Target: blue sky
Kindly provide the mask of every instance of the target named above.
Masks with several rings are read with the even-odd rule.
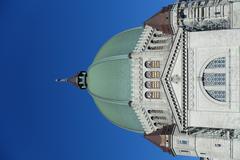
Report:
[[[56,78],[70,76],[81,70],[86,70],[91,63],[101,45],[113,35],[123,30],[141,25],[148,18],[157,12],[164,5],[170,3],[170,1],[153,0],[122,0],[120,1],[108,0],[22,0],[0,0],[0,70],[1,74],[0,83],[1,88],[0,109],[0,160],[94,160],[98,159],[111,160],[126,160],[130,159],[145,160],[169,160],[173,158],[145,140],[141,135],[131,133],[114,126],[105,119],[99,112],[87,92],[81,91],[69,85],[61,85],[54,82]],[[175,159],[181,160],[186,159],[185,157],[179,157]]]

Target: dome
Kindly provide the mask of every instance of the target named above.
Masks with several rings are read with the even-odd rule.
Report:
[[[123,32],[118,34],[112,38],[102,47],[91,65],[88,70],[87,85],[88,83],[88,90],[95,102],[101,113],[110,121],[114,124],[122,128],[137,132],[143,132],[143,129],[139,121],[132,108],[127,104],[131,99],[131,78],[130,74],[131,69],[130,67],[131,63],[128,57],[128,53],[132,52],[143,30],[143,27],[137,27]]]

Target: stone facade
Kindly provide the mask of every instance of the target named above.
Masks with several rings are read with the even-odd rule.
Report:
[[[167,7],[145,22],[145,29],[134,50],[131,54],[132,68],[132,105],[142,124],[145,131],[145,137],[159,147],[175,156],[176,155],[192,156],[213,159],[228,159],[239,160],[240,154],[240,94],[240,80],[239,56],[240,50],[240,14],[239,12],[240,2],[236,1],[193,1],[189,2],[183,1]],[[157,67],[149,65],[151,62],[158,63]],[[169,130],[170,127],[171,132],[164,132],[164,130]],[[164,25],[158,24],[164,21]]]

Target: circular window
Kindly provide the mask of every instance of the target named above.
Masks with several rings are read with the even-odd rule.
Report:
[[[203,72],[202,79],[202,81],[203,87],[209,96],[215,100],[221,102],[226,102],[226,59],[225,57],[221,57],[213,60],[208,63]]]

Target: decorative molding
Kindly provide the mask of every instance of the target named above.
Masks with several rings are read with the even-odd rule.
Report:
[[[183,128],[182,124],[183,122],[182,113],[179,103],[177,99],[171,83],[171,77],[172,73],[176,60],[181,48],[182,39],[183,31],[180,27],[179,29],[176,36],[172,46],[172,48],[168,58],[167,63],[166,65],[161,79],[167,96],[170,106],[174,116],[176,122],[179,129],[182,130]]]

